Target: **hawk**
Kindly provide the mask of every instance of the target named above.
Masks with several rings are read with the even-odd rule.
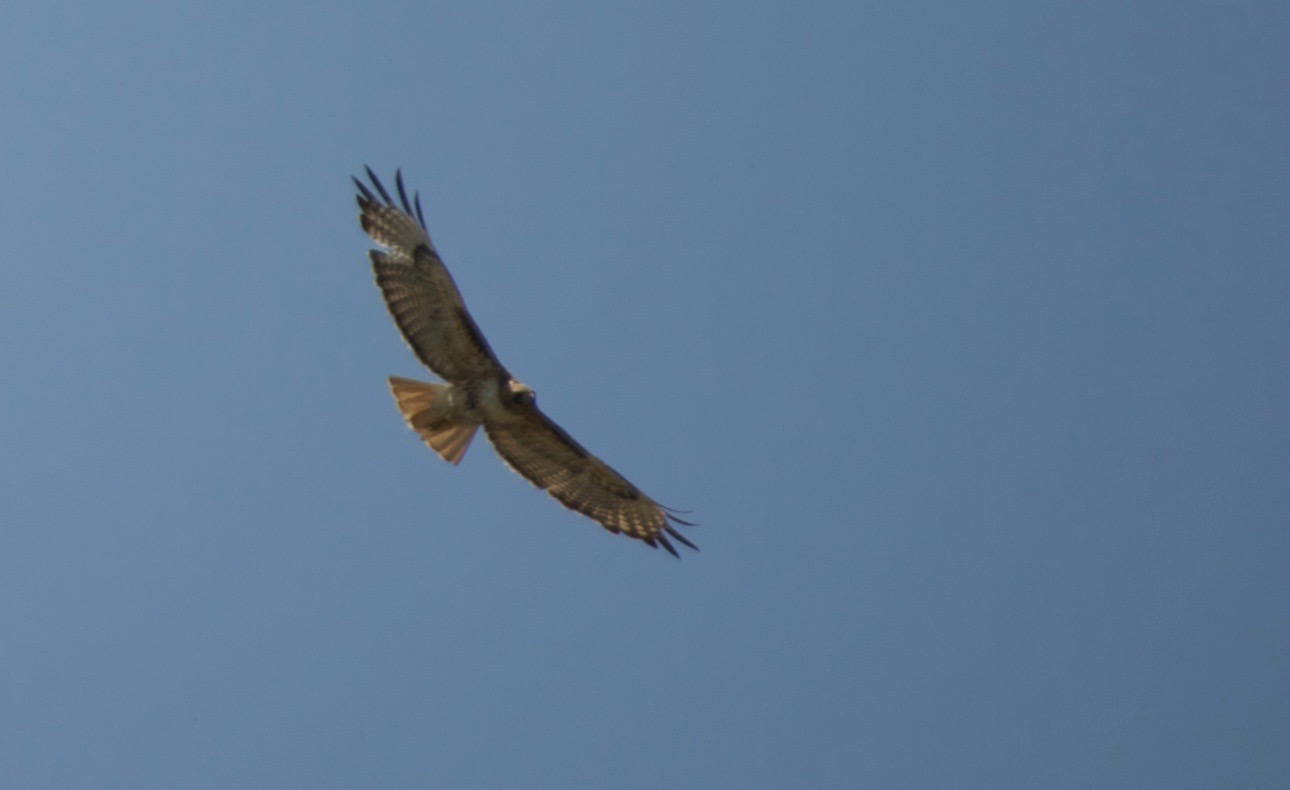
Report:
[[[406,423],[445,461],[458,465],[480,426],[507,466],[568,508],[596,521],[612,533],[622,534],[680,557],[671,540],[697,550],[675,527],[693,525],[658,503],[588,451],[538,409],[534,391],[514,378],[499,361],[464,305],[462,297],[430,239],[417,193],[410,202],[399,170],[395,177],[397,204],[370,168],[366,168],[371,188],[355,177],[361,228],[383,249],[369,251],[378,287],[401,334],[419,360],[447,383],[437,384],[390,376],[391,392]]]

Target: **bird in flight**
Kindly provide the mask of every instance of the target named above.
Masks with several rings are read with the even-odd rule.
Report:
[[[671,540],[697,550],[675,527],[694,525],[677,517],[676,512],[659,504],[587,450],[537,408],[534,391],[517,380],[500,363],[465,306],[462,297],[430,239],[417,193],[410,202],[400,172],[396,171],[397,204],[370,168],[366,168],[371,188],[355,177],[361,228],[382,249],[369,251],[378,287],[399,330],[417,358],[447,383],[437,384],[390,376],[391,392],[407,424],[445,461],[458,465],[480,426],[500,456],[514,471],[570,509],[596,521],[611,532],[625,535],[680,557]]]

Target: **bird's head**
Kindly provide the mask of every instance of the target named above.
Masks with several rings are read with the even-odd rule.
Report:
[[[508,400],[511,405],[518,406],[527,406],[532,405],[535,401],[535,394],[533,390],[527,386],[512,378],[507,383],[507,390]]]

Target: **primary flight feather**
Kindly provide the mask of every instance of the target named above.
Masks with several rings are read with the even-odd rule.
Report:
[[[679,556],[670,539],[697,550],[675,527],[693,526],[650,498],[582,446],[538,409],[533,391],[514,378],[498,360],[464,305],[462,297],[429,237],[418,195],[409,200],[400,172],[396,172],[397,203],[368,167],[371,188],[356,178],[361,227],[382,249],[369,251],[375,277],[393,319],[416,357],[447,383],[436,384],[395,377],[388,378],[395,401],[407,424],[446,461],[458,464],[480,426],[500,456],[513,470],[572,510],[593,519],[613,533],[621,533]]]

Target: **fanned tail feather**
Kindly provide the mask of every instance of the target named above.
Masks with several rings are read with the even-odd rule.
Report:
[[[475,424],[465,424],[451,420],[450,415],[451,405],[447,398],[449,386],[423,382],[397,377],[389,377],[389,384],[397,405],[409,427],[416,431],[429,446],[445,460],[455,465],[460,463],[478,428]]]

